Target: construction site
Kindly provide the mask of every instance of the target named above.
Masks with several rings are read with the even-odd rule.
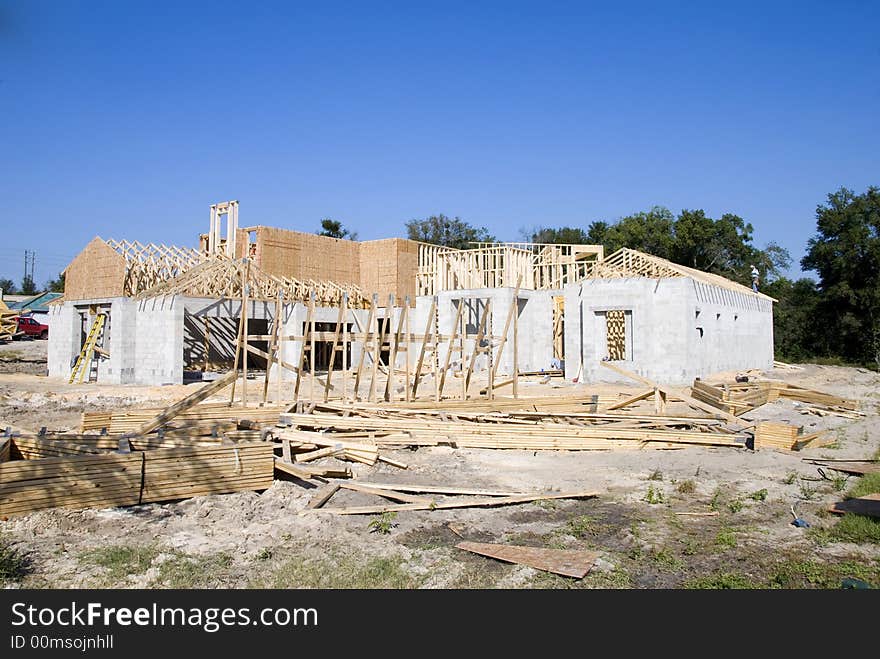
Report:
[[[204,234],[193,221],[193,247],[94,237],[64,270],[64,295],[48,303],[49,341],[0,343],[0,528],[26,559],[19,582],[30,587],[176,587],[477,588],[594,587],[816,587],[848,577],[870,582],[880,575],[878,544],[853,542],[833,531],[843,515],[880,516],[878,495],[844,498],[843,491],[865,474],[878,473],[880,375],[865,369],[775,362],[772,297],[733,281],[625,247],[607,255],[601,245],[492,242],[460,249],[396,238],[361,242],[239,222],[239,201],[212,204]]]

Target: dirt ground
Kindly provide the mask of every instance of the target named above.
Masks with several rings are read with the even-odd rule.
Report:
[[[837,440],[833,446],[789,453],[767,450],[692,447],[679,450],[544,452],[427,447],[382,452],[409,465],[407,471],[385,464],[351,466],[361,481],[411,483],[527,491],[595,490],[600,495],[589,500],[562,500],[485,509],[409,511],[383,516],[336,516],[317,512],[301,514],[314,492],[297,482],[277,480],[266,492],[205,496],[172,503],[103,510],[47,510],[0,522],[0,536],[22,557],[20,574],[7,587],[126,587],[527,588],[837,587],[849,576],[880,588],[880,545],[870,541],[844,542],[832,532],[838,520],[824,510],[859,479],[825,478],[804,458],[872,458],[880,448],[880,374],[861,369],[805,365],[802,371],[775,369],[762,375],[861,400],[868,416],[858,420],[807,415],[796,402],[783,400],[763,406],[745,418],[783,420],[805,426],[804,432],[828,428]],[[21,351],[26,359],[45,358],[45,341],[0,345],[0,427],[76,429],[81,411],[169,404],[199,385],[158,387],[75,385],[22,370],[6,361],[10,352]],[[588,576],[578,581],[474,555],[454,548],[461,539],[600,551],[602,555]],[[583,395],[597,390],[556,379],[549,384],[523,385],[524,395]],[[333,505],[379,503],[371,496],[342,490],[333,497]],[[793,527],[791,506],[812,528]]]

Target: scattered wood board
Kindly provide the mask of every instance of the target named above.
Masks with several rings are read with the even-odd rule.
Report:
[[[509,505],[543,500],[560,499],[574,499],[589,498],[598,496],[597,492],[578,491],[574,492],[551,494],[536,494],[507,497],[496,497],[480,498],[452,501],[433,501],[428,504],[413,503],[409,504],[371,506],[363,506],[344,508],[325,508],[315,512],[327,512],[344,515],[359,514],[378,514],[386,512],[392,512],[414,510],[441,510],[474,507],[488,507]],[[307,509],[303,513],[313,512]]]
[[[505,545],[464,541],[457,544],[456,548],[485,556],[506,562],[528,566],[536,569],[579,579],[583,578],[592,568],[600,553],[592,551],[551,549],[511,545]]]
[[[850,499],[835,503],[827,509],[833,513],[840,514],[851,513],[873,517],[880,518],[880,494],[870,494],[862,497]]]
[[[864,475],[870,473],[880,473],[880,462],[867,461],[863,462],[853,461],[827,461],[811,460],[811,463],[820,466],[851,474]]]

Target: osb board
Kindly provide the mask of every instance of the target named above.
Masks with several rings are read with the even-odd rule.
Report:
[[[340,284],[345,283],[358,285],[360,281],[359,243],[355,241],[343,240],[282,229],[261,226],[256,228],[257,264],[265,273],[277,276],[285,276],[305,280],[329,280]]]
[[[411,304],[415,305],[416,285],[416,276],[418,265],[418,243],[404,239],[394,238],[360,242],[360,257],[361,289],[369,294],[378,293],[381,300],[386,300],[389,294],[395,295],[397,304],[401,305],[406,296],[410,296]]]
[[[96,298],[123,296],[126,267],[125,258],[99,237],[95,237],[71,262],[65,270],[65,287],[64,294],[65,300],[78,300]]]

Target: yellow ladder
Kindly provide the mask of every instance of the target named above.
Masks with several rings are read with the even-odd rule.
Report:
[[[82,383],[85,373],[89,371],[98,338],[102,332],[105,320],[105,314],[98,314],[96,317],[74,366],[69,379],[69,385],[75,382]]]

